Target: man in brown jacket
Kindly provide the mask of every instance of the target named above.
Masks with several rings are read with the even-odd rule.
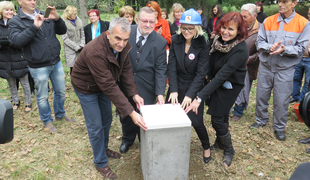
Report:
[[[84,115],[89,137],[93,152],[96,168],[105,178],[114,179],[118,176],[108,167],[108,157],[118,158],[122,155],[108,149],[109,133],[112,120],[111,100],[119,111],[121,116],[130,116],[135,124],[146,130],[147,128],[141,116],[137,113],[121,91],[116,83],[121,81],[128,95],[132,96],[138,108],[145,103],[139,95],[135,84],[130,62],[128,56],[131,46],[128,42],[130,34],[130,25],[126,19],[122,18],[115,18],[111,20],[109,30],[97,37],[86,45],[75,62],[71,77],[72,84],[79,99]]]
[[[255,4],[249,3],[248,4],[244,4],[241,8],[241,14],[248,29],[248,35],[245,40],[249,51],[249,58],[247,62],[247,66],[248,72],[246,75],[245,79],[245,83],[244,87],[241,91],[235,102],[234,111],[234,115],[231,119],[236,121],[240,120],[244,110],[247,106],[249,101],[249,95],[251,87],[253,80],[256,80],[258,71],[259,63],[258,50],[257,52],[255,43],[257,38],[259,28],[261,24],[256,20],[257,14],[257,9]]]

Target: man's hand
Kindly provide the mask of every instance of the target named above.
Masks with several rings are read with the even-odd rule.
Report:
[[[279,54],[285,50],[285,46],[283,45],[280,46],[281,43],[282,45],[282,41],[275,43],[270,47],[270,51],[271,51],[270,55],[275,55]]]
[[[181,105],[182,108],[185,109],[191,104],[192,100],[190,97],[186,96],[185,96]]]
[[[165,104],[164,96],[162,95],[158,95],[157,98],[157,103],[155,104],[163,105],[161,104]]]
[[[178,93],[177,92],[174,92],[170,93],[170,95],[168,101],[169,103],[171,101],[172,104],[177,104],[178,102]]]
[[[137,107],[140,111],[140,107],[144,105],[144,99],[137,94],[133,96],[133,99],[136,104]]]
[[[46,19],[50,19],[57,20],[59,19],[59,16],[54,5],[52,8],[51,6],[47,5],[47,8],[50,8],[51,10],[48,18]]]
[[[200,102],[199,104],[196,99],[190,104],[190,106],[186,108],[185,112],[187,113],[192,110],[192,111],[196,113],[197,116],[198,112],[198,107],[200,106]]]
[[[34,18],[34,25],[39,28],[40,28],[43,23],[45,18],[44,17],[43,15],[37,14],[36,14]]]
[[[132,119],[135,124],[140,127],[144,130],[147,131],[147,128],[144,121],[142,116],[135,111],[131,111],[133,112],[128,115],[132,118]]]

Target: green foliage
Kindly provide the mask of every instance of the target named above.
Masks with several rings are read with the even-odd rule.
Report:
[[[118,13],[119,9],[124,6],[125,6],[126,1],[124,0],[115,0],[114,4],[114,8],[113,12],[116,13]]]

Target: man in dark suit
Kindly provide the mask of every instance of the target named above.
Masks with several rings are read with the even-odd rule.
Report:
[[[156,17],[154,11],[148,7],[143,7],[140,11],[136,19],[137,25],[132,25],[129,43],[133,47],[129,53],[129,56],[135,81],[139,94],[144,100],[144,105],[154,104],[157,97],[157,104],[165,104],[164,95],[167,77],[166,48],[167,41],[160,35],[154,31]],[[140,130],[138,126],[134,124],[130,116],[127,116],[120,119],[122,124],[123,135],[120,150],[121,153],[126,153],[134,141],[137,133],[139,137]],[[135,104],[131,97],[126,96],[131,103],[135,108]],[[120,85],[121,89],[123,89],[121,83]],[[125,91],[122,92],[126,95]]]

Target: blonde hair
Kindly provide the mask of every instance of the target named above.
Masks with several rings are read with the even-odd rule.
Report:
[[[198,36],[203,35],[203,31],[201,27],[201,25],[194,25],[195,27],[195,36],[194,34],[193,38],[197,38]],[[180,35],[181,33],[181,31],[182,23],[179,27],[177,32],[176,33]]]
[[[6,9],[12,9],[13,10],[13,14],[16,15],[15,8],[14,9],[14,4],[12,2],[6,1],[1,1],[0,4],[0,19],[3,18],[2,15],[3,10]]]
[[[135,13],[134,9],[130,6],[124,6],[120,8],[118,12],[120,18],[121,17],[122,17],[127,13],[133,16],[133,19],[135,17]]]
[[[72,6],[68,5],[64,11],[62,17],[64,19],[66,19],[76,13],[77,13],[77,8]]]
[[[175,22],[175,18],[174,15],[175,11],[180,11],[184,12],[185,10],[185,8],[179,3],[174,3],[171,9],[170,10],[170,14],[168,15],[169,19],[170,22],[173,23]]]

